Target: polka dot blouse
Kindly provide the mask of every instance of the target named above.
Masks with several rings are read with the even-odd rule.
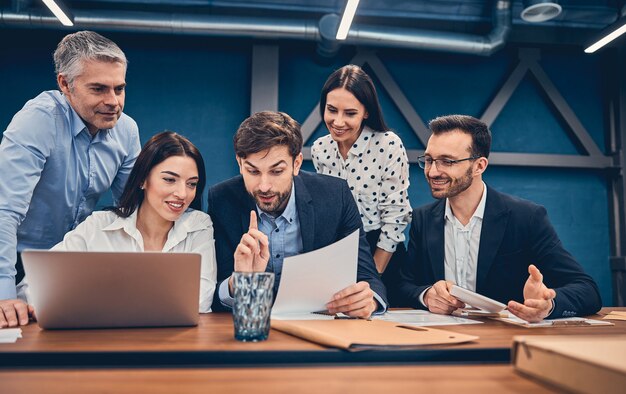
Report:
[[[377,247],[389,252],[395,252],[397,244],[405,239],[403,232],[409,223],[411,210],[408,198],[409,177],[408,158],[400,138],[392,132],[374,132],[366,126],[349,151],[346,160],[341,157],[337,143],[328,135],[317,139],[313,144],[311,153],[314,166],[318,173],[339,177],[346,180],[357,203],[363,223],[366,232],[381,229],[381,234],[377,243]]]

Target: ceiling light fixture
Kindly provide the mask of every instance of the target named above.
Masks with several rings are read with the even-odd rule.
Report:
[[[533,23],[544,22],[557,17],[561,13],[562,9],[560,5],[554,0],[524,0],[523,3],[524,8],[521,13],[521,17],[524,21]]]
[[[74,17],[73,16],[62,3],[58,3],[53,0],[42,0],[43,2],[57,18],[64,26],[72,26],[74,25],[73,21]]]
[[[587,46],[587,48],[583,51],[586,53],[592,53],[596,51],[609,43],[618,37],[626,32],[626,17],[622,17],[599,34],[600,39],[594,39],[592,44]]]
[[[336,38],[338,40],[346,40],[351,25],[359,3],[359,0],[349,0],[344,11],[339,27],[337,31]]]

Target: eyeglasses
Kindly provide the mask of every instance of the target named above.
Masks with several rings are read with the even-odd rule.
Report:
[[[451,159],[444,158],[438,159],[434,159],[431,157],[426,155],[418,157],[418,163],[420,168],[425,169],[430,168],[434,162],[438,169],[449,168],[457,164],[457,163],[469,160],[475,160],[481,156],[474,156],[462,159],[455,160]]]

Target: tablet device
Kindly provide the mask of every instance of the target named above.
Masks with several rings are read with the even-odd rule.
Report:
[[[126,252],[88,252],[25,250],[22,254],[30,300],[35,308],[39,326],[46,329],[71,328],[185,326],[197,325],[198,319],[201,255],[196,253]]]
[[[474,307],[494,313],[500,312],[504,310],[507,306],[504,304],[490,298],[460,287],[456,285],[452,285],[449,293],[459,300]]]

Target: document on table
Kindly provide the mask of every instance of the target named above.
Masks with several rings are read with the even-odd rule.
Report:
[[[435,314],[424,310],[393,310],[381,315],[372,316],[372,319],[382,320],[391,322],[400,323],[404,325],[420,327],[427,326],[460,325],[461,324],[480,324],[483,322],[470,319],[448,315]]]
[[[493,318],[494,320],[498,320],[503,322],[520,326],[527,328],[563,327],[572,326],[601,326],[614,325],[613,323],[606,321],[582,318],[583,317],[575,317],[555,319],[546,319],[535,323],[531,323],[521,319],[511,314],[508,318]]]
[[[18,340],[16,339],[22,338],[22,332],[21,328],[3,328],[5,329],[0,329],[0,343],[14,343]]]
[[[359,230],[355,230],[352,234],[330,245],[311,252],[285,258],[283,264],[280,284],[276,299],[272,309],[271,319],[294,320],[327,319],[333,319],[333,316],[312,313],[326,310],[325,306],[336,292],[356,283],[358,260],[359,238]]]
[[[508,311],[494,312],[490,312],[485,310],[469,307],[461,308],[454,311],[452,313],[453,316],[464,317],[498,317],[505,318],[510,316],[510,313]]]

